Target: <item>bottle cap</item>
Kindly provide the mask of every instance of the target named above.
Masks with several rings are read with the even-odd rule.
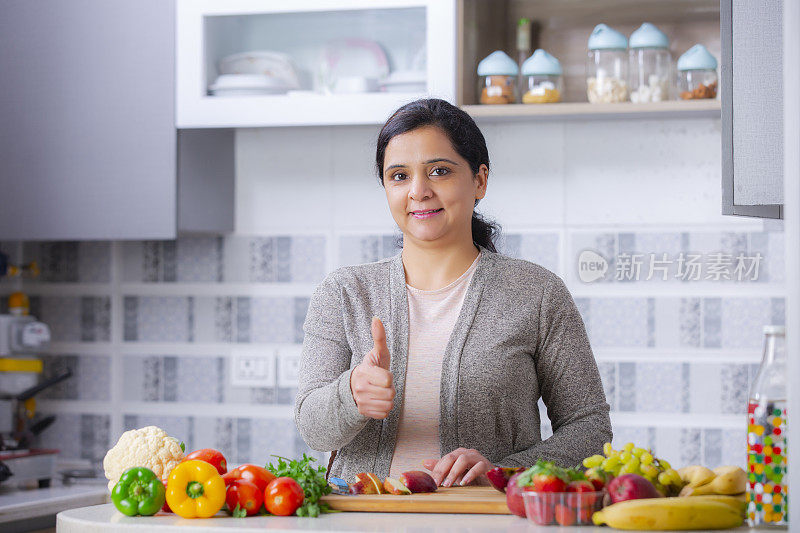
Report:
[[[604,24],[598,24],[594,29],[591,34],[588,41],[588,46],[589,50],[623,50],[627,49],[628,45],[627,39],[624,35]]]
[[[678,70],[682,71],[693,70],[715,70],[717,67],[717,59],[701,44],[697,44],[678,58],[677,66]]]
[[[478,76],[507,75],[517,75],[519,70],[517,64],[504,52],[499,50],[493,52],[488,56],[479,62],[477,72]]]
[[[522,75],[562,75],[563,72],[559,60],[544,50],[539,48],[522,64]]]
[[[774,335],[785,336],[786,330],[785,325],[765,325],[762,332],[766,335]]]
[[[636,30],[631,35],[629,45],[631,49],[650,48],[669,48],[669,41],[666,35],[661,30],[651,23],[645,22]]]

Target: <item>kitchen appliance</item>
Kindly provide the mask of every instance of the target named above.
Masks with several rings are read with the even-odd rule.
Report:
[[[35,352],[45,346],[51,340],[49,327],[29,314],[29,300],[24,293],[13,293],[8,300],[9,314],[0,314],[0,461],[1,483],[21,485],[36,483],[41,487],[48,486],[55,473],[55,460],[59,450],[32,448],[35,438],[55,421],[54,415],[36,418],[35,394],[72,376],[71,370],[39,382],[43,367],[41,360],[34,357]]]

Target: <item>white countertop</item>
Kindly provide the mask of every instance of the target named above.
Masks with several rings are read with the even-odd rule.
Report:
[[[266,530],[277,532],[307,531],[359,532],[410,531],[431,531],[436,533],[469,531],[471,533],[496,532],[500,531],[522,533],[551,533],[569,528],[538,526],[524,519],[511,515],[391,513],[370,513],[348,512],[326,514],[316,518],[261,516],[242,518],[232,518],[222,513],[213,518],[205,519],[184,519],[172,514],[160,514],[150,517],[125,517],[110,504],[63,511],[57,515],[57,533],[135,532],[175,533],[178,527],[188,527],[198,533],[227,533],[233,529],[248,533],[262,532]],[[583,533],[608,533],[613,530],[607,528],[583,526],[579,530]],[[734,531],[757,531],[742,526]]]
[[[67,486],[59,485],[48,488],[23,490],[8,486],[0,485],[0,524],[42,516],[53,515],[64,510],[107,502],[109,494],[106,483],[95,485],[75,485]]]

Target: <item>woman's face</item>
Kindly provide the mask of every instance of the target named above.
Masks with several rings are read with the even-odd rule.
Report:
[[[464,239],[471,241],[471,220],[476,199],[482,199],[486,192],[488,172],[486,165],[481,165],[478,174],[473,174],[467,161],[458,154],[446,134],[439,127],[427,126],[393,137],[388,144],[384,156],[383,181],[390,210],[394,219],[406,238],[419,241],[447,244]]]

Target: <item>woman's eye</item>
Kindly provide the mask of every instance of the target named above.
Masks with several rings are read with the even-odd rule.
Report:
[[[403,179],[405,179],[406,175],[403,173],[399,172],[394,174],[391,176],[392,181],[399,181]]]
[[[449,173],[450,172],[448,168],[442,167],[437,167],[432,170],[432,175],[439,176],[443,176]]]

